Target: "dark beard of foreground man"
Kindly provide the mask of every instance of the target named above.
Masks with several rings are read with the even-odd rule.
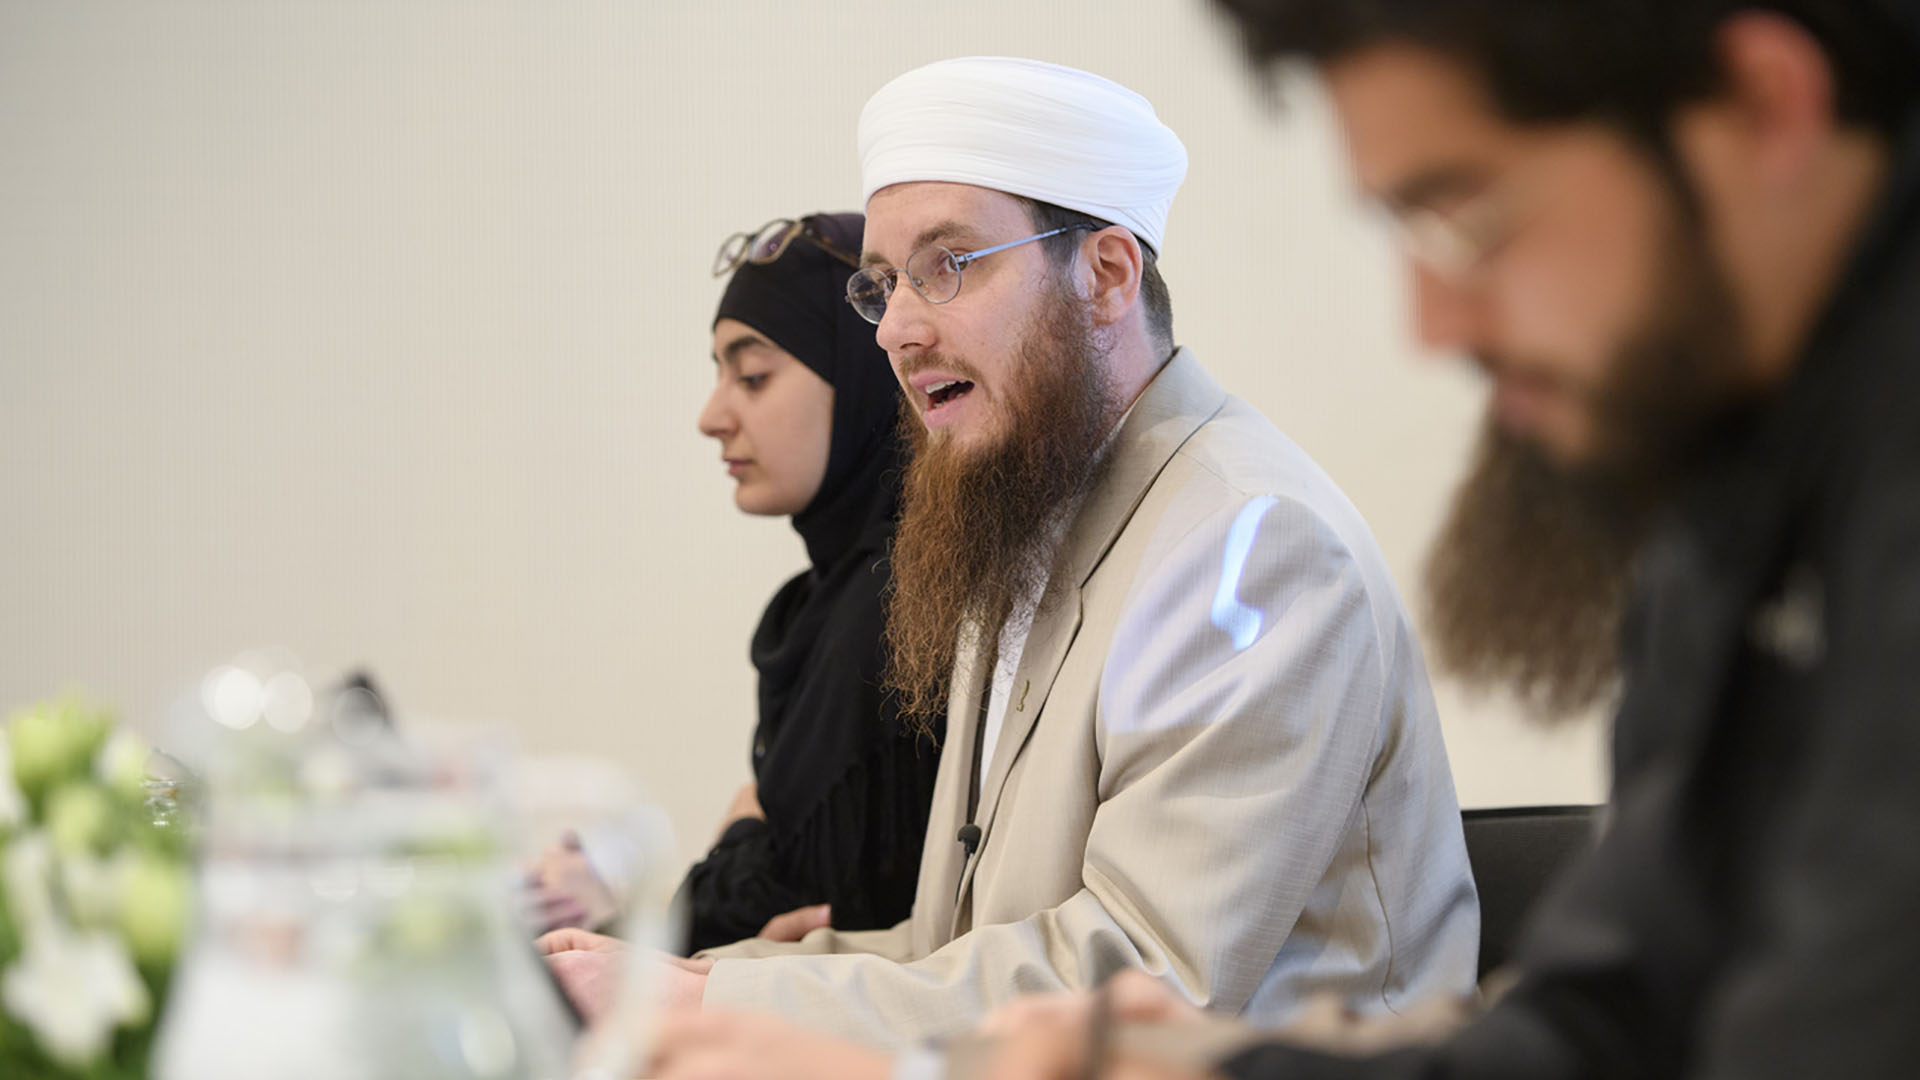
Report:
[[[910,404],[903,403],[899,426],[912,452],[903,485],[902,514],[892,551],[892,578],[886,633],[889,652],[888,690],[898,695],[902,710],[925,717],[942,713],[961,632],[970,624],[986,636],[981,647],[990,653],[1000,628],[1016,606],[1039,595],[1060,549],[1060,515],[1098,479],[1102,445],[1118,416],[1101,347],[1085,307],[1056,282],[1023,339],[1017,363],[1023,377],[1009,395],[1007,427],[992,447],[970,448],[932,437]],[[964,358],[927,357],[923,365],[969,372]]]
[[[1537,720],[1565,720],[1609,699],[1617,689],[1617,637],[1635,555],[1654,511],[1686,473],[1706,435],[1735,416],[1746,398],[1737,375],[1741,332],[1727,284],[1708,253],[1696,220],[1681,212],[1667,242],[1658,308],[1617,355],[1613,377],[1592,396],[1601,442],[1598,459],[1580,466],[1561,465],[1544,448],[1489,421],[1428,558],[1425,576],[1429,638],[1436,666],[1476,687],[1510,689]],[[1474,359],[1491,375],[1506,365],[1504,359],[1483,353]],[[1675,205],[1688,202],[1676,178]]]

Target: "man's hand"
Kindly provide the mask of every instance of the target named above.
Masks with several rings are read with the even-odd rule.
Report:
[[[660,1023],[651,1075],[659,1080],[889,1080],[892,1059],[853,1043],[810,1033],[776,1019],[759,1015],[712,1010],[666,1015]]]
[[[800,908],[774,917],[767,922],[757,936],[762,939],[783,942],[798,941],[813,930],[831,925],[831,909],[827,903]]]
[[[594,871],[582,850],[577,833],[570,830],[563,834],[559,842],[546,850],[527,870],[526,881],[535,898],[535,915],[543,930],[571,927],[595,928],[610,924],[619,913],[619,905],[612,892]]]
[[[1288,1027],[1262,1034],[1240,1027],[1236,1036],[1224,1021],[1212,1018],[1181,999],[1160,982],[1138,971],[1116,975],[1106,988],[1114,1026],[1139,1025],[1126,1035],[1145,1036],[1149,1027],[1162,1029],[1149,1041],[1122,1036],[1119,1042],[1132,1043],[1138,1054],[1115,1051],[1110,1068],[1101,1071],[1102,1077],[1155,1078],[1192,1076],[1182,1068],[1147,1056],[1144,1047],[1158,1043],[1174,1056],[1254,1041],[1281,1042],[1341,1056],[1367,1056],[1410,1045],[1429,1044],[1443,1040],[1473,1015],[1473,1004],[1467,997],[1439,996],[1422,1000],[1398,1015],[1362,1016],[1334,994],[1313,997]],[[994,1042],[983,1076],[1016,1080],[1069,1080],[1082,1075],[1090,1046],[1094,995],[1084,993],[1021,998],[990,1015],[980,1031]],[[1219,1060],[1187,1056],[1186,1061]]]
[[[655,994],[662,1009],[668,1012],[697,1012],[701,1009],[707,977],[712,961],[666,963],[655,977]],[[692,963],[705,963],[706,969],[697,969],[688,965]]]
[[[612,1009],[620,992],[622,967],[626,959],[626,947],[615,939],[601,939],[618,947],[610,949],[558,948],[558,935],[580,934],[588,938],[601,937],[574,930],[562,930],[544,936],[537,941],[548,966],[563,991],[584,1020],[590,1025],[596,1023]]]
[[[662,961],[670,965],[698,975],[706,975],[712,968],[714,960],[710,958],[685,958],[662,953],[658,955]]]
[[[536,945],[567,996],[590,1025],[608,1013],[616,1002],[621,985],[622,965],[630,960],[630,948],[619,939],[571,928],[550,932],[536,940]],[[707,959],[686,959],[657,953],[641,957],[640,962],[658,963],[660,970],[655,976],[655,992],[662,1007],[669,1010],[698,1010],[703,997],[706,979],[714,961]]]
[[[575,928],[564,928],[546,933],[536,939],[535,946],[541,955],[548,956],[571,951],[614,954],[625,953],[628,944],[620,939]]]
[[[1056,1015],[1043,1020],[1035,1013],[1018,1029],[996,1039],[984,1069],[953,1080],[1077,1080],[1088,1075],[1087,1057],[1092,1045],[1086,1023],[1071,1023]],[[1210,1075],[1137,1054],[1115,1050],[1095,1072],[1101,1080],[1207,1080]]]

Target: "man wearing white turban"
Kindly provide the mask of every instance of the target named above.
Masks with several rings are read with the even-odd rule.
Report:
[[[903,74],[868,102],[858,128],[868,217],[862,270],[849,282],[849,301],[872,321],[909,402],[901,426],[913,449],[893,555],[890,682],[908,708],[946,710],[948,734],[911,918],[887,931],[815,931],[797,944],[755,940],[713,951],[708,970],[669,969],[670,996],[714,1006],[770,1010],[819,1030],[884,1048],[964,1030],[1018,993],[1089,987],[1122,968],[1144,968],[1196,1006],[1278,1023],[1315,992],[1334,991],[1364,1010],[1388,1011],[1434,991],[1471,989],[1479,919],[1451,779],[1419,648],[1383,561],[1360,515],[1305,454],[1174,345],[1168,296],[1156,266],[1171,202],[1187,168],[1184,147],[1140,95],[1089,73],[1028,60],[970,57]],[[734,1028],[668,1025],[665,1069],[686,1058]]]

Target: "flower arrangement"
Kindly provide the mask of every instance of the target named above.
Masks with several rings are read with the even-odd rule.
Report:
[[[116,725],[111,714],[75,696],[19,709],[8,718],[0,745],[0,1077],[103,1080],[144,1078],[157,1018],[188,919],[190,882],[186,843],[168,790],[150,790],[146,767],[150,749],[134,732]]]

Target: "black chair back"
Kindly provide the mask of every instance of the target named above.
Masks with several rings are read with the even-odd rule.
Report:
[[[1480,977],[1505,963],[1529,912],[1546,885],[1563,866],[1592,843],[1601,806],[1567,805],[1466,810],[1462,816],[1472,874],[1478,889],[1481,909]]]

